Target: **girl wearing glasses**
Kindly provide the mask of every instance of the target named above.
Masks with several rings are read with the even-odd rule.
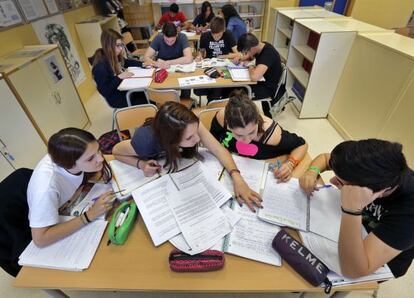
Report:
[[[229,173],[233,181],[235,195],[239,203],[246,203],[251,210],[254,211],[253,205],[261,206],[261,200],[260,195],[250,189],[243,179],[234,162],[229,152],[223,147],[218,142],[203,125],[195,114],[184,106],[176,102],[167,102],[160,109],[154,118],[147,119],[143,126],[137,129],[132,139],[117,144],[113,149],[113,153],[116,159],[136,167],[142,170],[146,176],[152,176],[163,167],[167,167],[168,171],[173,171],[177,170],[178,158],[189,158],[196,157],[198,146],[200,141],[216,157]],[[160,165],[156,160],[164,156],[166,160],[165,165]]]
[[[30,180],[27,191],[27,197],[29,209],[29,219],[33,240],[37,246],[41,247],[49,245],[71,234],[103,214],[111,208],[114,196],[112,192],[105,193],[99,197],[91,208],[76,218],[63,222],[59,222],[59,212],[71,199],[76,197],[79,187],[89,180],[98,180],[108,183],[112,177],[110,169],[100,153],[98,143],[92,133],[76,128],[65,128],[51,136],[48,143],[48,153],[36,166]]]
[[[117,89],[123,79],[130,78],[133,74],[130,72],[126,71],[127,67],[142,67],[143,65],[140,61],[124,58],[123,54],[124,46],[122,42],[122,35],[113,29],[109,29],[102,32],[101,39],[102,48],[98,49],[93,57],[93,64],[92,73],[99,92],[107,101],[110,106],[114,108],[121,108],[127,106],[126,95],[126,91],[120,91]],[[143,92],[136,92],[132,94],[131,105],[146,104],[147,100]]]

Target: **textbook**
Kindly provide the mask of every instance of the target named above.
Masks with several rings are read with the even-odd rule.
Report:
[[[205,170],[201,162],[196,162],[195,164],[181,171],[168,174],[163,176],[132,191],[132,195],[136,203],[154,244],[156,247],[175,236],[181,232],[180,228],[174,216],[172,208],[168,203],[167,196],[171,195],[180,190],[184,190],[198,184],[203,185],[207,192],[217,206],[221,206],[232,197],[231,195],[219,181],[215,179],[210,179],[209,173]],[[186,212],[186,207],[184,206],[181,211]],[[195,213],[203,211],[194,209]],[[200,193],[203,191],[200,187]]]
[[[274,224],[278,225],[291,227],[299,230],[312,232],[334,241],[338,241],[341,216],[341,210],[340,191],[332,186],[328,187],[320,187],[319,191],[314,191],[313,196],[308,198],[299,185],[299,180],[294,178],[284,183],[278,183],[272,174],[267,174],[266,181],[262,197],[263,201],[263,209],[260,209],[258,213],[259,218]]]
[[[300,231],[299,233],[304,245],[328,267],[331,271],[328,275],[329,280],[332,282],[333,286],[337,286],[358,283],[373,281],[386,280],[394,277],[388,266],[386,264],[370,275],[354,279],[346,278],[342,276],[338,251],[338,241],[333,241],[313,233]],[[367,234],[364,228],[361,235],[365,238]]]
[[[98,247],[105,230],[107,222],[103,220],[95,220],[69,236],[50,245],[42,248],[37,247],[32,240],[30,243],[19,257],[19,265],[24,266],[73,271],[81,271],[89,267]]]

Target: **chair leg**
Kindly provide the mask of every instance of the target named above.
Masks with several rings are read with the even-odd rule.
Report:
[[[331,296],[330,294],[329,298],[343,298],[347,296],[350,292],[351,291],[338,291],[336,292],[334,292]]]
[[[45,289],[44,292],[46,292],[50,297],[57,298],[70,298],[70,296],[66,295],[62,290],[54,289]]]

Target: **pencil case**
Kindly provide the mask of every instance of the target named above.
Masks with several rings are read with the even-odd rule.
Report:
[[[190,255],[182,252],[179,250],[175,249],[170,252],[169,258],[169,263],[171,271],[180,272],[202,272],[215,271],[223,268],[225,259],[223,252],[215,250],[207,250],[201,253],[194,255]]]
[[[131,230],[137,217],[138,210],[135,202],[131,202],[125,201],[118,207],[113,215],[108,229],[109,239],[110,243],[117,245],[123,245],[126,241]],[[123,216],[125,218],[119,218]]]
[[[332,284],[327,277],[330,270],[327,266],[323,264],[320,260],[298,241],[291,236],[284,230],[282,230],[277,233],[272,242],[272,246],[275,251],[279,253],[282,258],[300,275],[313,286],[323,286],[326,294],[329,294],[332,288]]]

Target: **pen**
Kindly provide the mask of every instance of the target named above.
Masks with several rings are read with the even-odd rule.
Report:
[[[218,180],[219,182],[222,178],[224,174],[225,170],[224,166],[222,170],[220,173],[219,178],[218,176]]]
[[[115,192],[112,192],[112,194],[117,194],[125,191],[127,189],[123,189]],[[99,198],[100,197],[96,197],[92,199],[92,202],[96,202]]]
[[[319,187],[316,187],[317,190],[325,188],[329,188],[333,186],[330,184],[326,184]]]

